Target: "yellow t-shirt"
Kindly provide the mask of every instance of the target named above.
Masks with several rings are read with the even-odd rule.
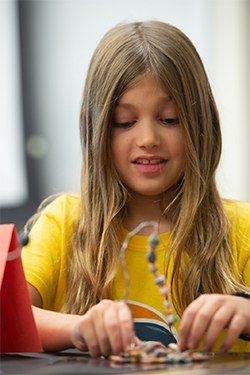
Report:
[[[62,195],[46,207],[41,216],[30,232],[28,245],[23,248],[22,257],[26,278],[39,292],[43,301],[43,308],[54,311],[61,311],[65,296],[68,274],[68,259],[72,250],[71,241],[72,225],[79,217],[79,196]],[[148,263],[145,256],[147,249],[147,236],[134,235],[130,240],[125,255],[131,286],[128,296],[136,322],[143,322],[148,324],[156,322],[166,328],[163,305],[163,297],[159,294],[158,287],[154,285],[153,276],[148,270]],[[246,284],[250,286],[250,203],[225,201],[225,208],[232,227],[232,233],[230,237],[235,261],[243,275]],[[120,266],[113,284],[113,300],[123,300],[126,287],[122,267]],[[164,264],[167,245],[170,237],[170,232],[160,235],[161,241],[156,251],[160,274],[164,272]],[[230,351],[247,351],[248,342],[239,339]],[[213,350],[218,350],[225,333],[222,333]],[[178,332],[179,323],[177,323],[171,333],[176,337],[176,329]],[[124,240],[128,232],[121,227]],[[170,279],[172,263],[171,263],[168,278]]]
[[[32,229],[29,235],[29,241],[22,251],[22,259],[26,280],[38,290],[42,298],[43,304],[43,308],[52,311],[60,311],[64,301],[68,276],[68,261],[72,248],[71,244],[72,236],[72,224],[77,221],[79,214],[79,196],[74,196],[62,195],[46,207]]]

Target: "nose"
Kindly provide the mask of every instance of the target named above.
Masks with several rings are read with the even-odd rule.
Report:
[[[157,125],[154,121],[145,121],[139,125],[142,125],[138,128],[137,145],[142,148],[149,149],[153,148],[154,147],[159,147],[161,143],[161,139],[159,129]]]

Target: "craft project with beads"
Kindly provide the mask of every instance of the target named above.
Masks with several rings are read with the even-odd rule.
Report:
[[[126,352],[120,353],[120,355],[110,355],[110,361],[121,364],[128,363],[141,363],[145,364],[162,363],[188,363],[192,362],[203,361],[207,359],[208,355],[200,352],[196,352],[189,350],[183,352],[182,353],[177,343],[170,343],[167,348],[162,343],[147,341],[136,347],[133,342]],[[159,288],[159,292],[164,298],[163,304],[166,317],[167,317],[167,323],[171,328],[178,320],[178,316],[175,315],[168,297],[169,297],[170,290],[164,275],[159,274],[158,270],[157,259],[155,250],[159,244],[158,223],[153,221],[143,222],[127,235],[124,241],[121,249],[120,256],[126,283],[125,295],[124,299],[128,303],[128,298],[130,286],[130,281],[125,258],[125,254],[130,238],[140,232],[141,229],[147,226],[153,226],[153,232],[149,237],[146,258],[149,264],[148,269],[154,276],[154,282]]]

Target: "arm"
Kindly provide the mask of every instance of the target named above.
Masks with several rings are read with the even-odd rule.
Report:
[[[233,345],[241,333],[242,334],[250,334],[250,301],[242,297],[228,295],[214,294],[209,294],[207,295],[203,295],[195,300],[188,306],[184,312],[180,328],[179,340],[179,344],[182,350],[197,348],[204,334],[206,333],[203,348],[204,351],[211,351],[222,330],[227,326],[228,330],[219,350],[222,352],[228,351]]]
[[[28,283],[28,287],[33,305],[33,312],[42,345],[45,351],[52,351],[61,350],[74,347],[82,351],[89,351],[93,357],[98,357],[101,355],[107,356],[112,353],[117,354],[127,348],[131,343],[134,336],[133,321],[130,309],[125,303],[105,300],[94,306],[83,316],[64,314],[57,312],[48,311],[42,309],[42,300],[38,290]]]
[[[81,318],[80,316],[63,314],[42,309],[42,299],[39,293],[35,287],[31,284],[27,283],[33,307],[32,307],[34,316],[44,351],[51,351],[62,350],[68,348],[74,347],[72,342],[71,337],[72,326]],[[88,350],[86,346],[85,350]]]
[[[221,344],[220,351],[225,352],[230,349],[241,334],[249,334],[250,330],[250,300],[239,296],[215,294],[201,295],[188,306],[184,312],[180,328],[179,342],[182,350],[198,347],[202,336],[206,333],[203,346],[203,350],[211,350],[216,342],[221,332],[224,328],[228,328],[227,332]],[[237,280],[239,275],[237,273],[239,272],[245,284],[250,287],[250,224],[250,204],[243,202],[231,202],[225,206],[230,223],[230,238],[234,260],[237,265],[236,272]]]

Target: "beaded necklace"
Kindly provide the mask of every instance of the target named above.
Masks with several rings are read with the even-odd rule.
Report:
[[[123,352],[118,355],[111,355],[110,358],[111,362],[123,364],[126,363],[140,363],[144,364],[167,363],[186,363],[202,361],[206,360],[208,357],[206,354],[189,350],[182,352],[177,344],[173,343],[170,343],[167,348],[162,344],[158,342],[152,342],[143,342],[138,346],[133,342],[126,352]],[[178,321],[178,317],[173,314],[173,309],[168,298],[169,296],[170,290],[165,276],[158,273],[158,266],[156,262],[157,257],[155,251],[160,242],[160,238],[158,232],[158,223],[153,221],[146,221],[138,225],[135,229],[128,233],[123,243],[120,253],[120,257],[126,283],[126,286],[124,300],[128,302],[128,296],[130,288],[130,281],[125,258],[125,253],[130,239],[146,226],[153,226],[153,231],[148,240],[148,246],[146,256],[148,263],[148,271],[154,275],[154,284],[158,286],[160,294],[164,297],[163,306],[168,325],[171,327],[174,323]]]
[[[124,241],[121,249],[120,256],[126,283],[125,295],[124,297],[125,301],[128,301],[128,297],[130,286],[130,281],[126,264],[125,256],[125,252],[127,248],[129,241],[133,236],[137,234],[145,227],[153,226],[153,231],[148,240],[148,247],[146,255],[146,258],[148,262],[148,271],[154,275],[154,284],[158,286],[160,294],[165,298],[163,304],[165,315],[167,318],[167,322],[170,327],[178,321],[178,316],[173,314],[173,310],[170,302],[168,298],[169,296],[170,290],[164,275],[159,274],[158,270],[159,268],[156,262],[157,257],[155,251],[160,242],[160,238],[158,232],[158,223],[154,221],[145,221],[140,224],[132,231],[128,233]]]

